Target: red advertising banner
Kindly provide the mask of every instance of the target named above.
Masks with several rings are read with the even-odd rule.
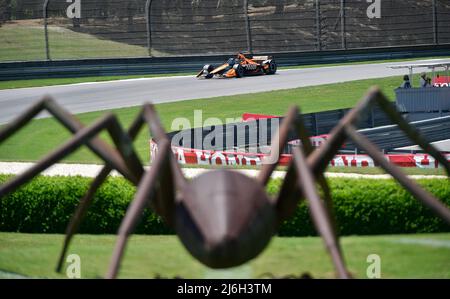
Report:
[[[438,87],[450,87],[450,77],[444,76],[441,76],[434,78],[433,82],[433,86]]]

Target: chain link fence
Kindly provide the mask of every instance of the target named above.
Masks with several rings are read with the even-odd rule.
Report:
[[[0,0],[0,61],[14,61],[94,58],[230,54],[239,51],[261,53],[311,51],[418,45],[433,45],[450,43],[450,0],[406,0],[402,1],[384,0],[348,0],[155,0]]]

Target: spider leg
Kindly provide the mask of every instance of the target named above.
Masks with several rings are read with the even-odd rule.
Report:
[[[162,170],[167,169],[170,173],[170,144],[165,140],[160,140],[159,147],[160,152],[156,157],[152,166],[149,171],[147,171],[138,186],[138,189],[134,199],[130,205],[119,229],[118,237],[106,277],[110,279],[116,278],[127,240],[129,236],[133,231],[144,210],[148,204],[153,199],[156,186],[160,181],[159,179],[159,175]],[[163,190],[166,192],[171,192],[168,190]]]
[[[147,105],[144,109],[144,114],[143,116],[147,123],[149,124],[152,134],[157,142],[164,140],[170,143],[170,141],[167,135],[162,126],[158,116],[153,105]],[[183,175],[182,171],[178,163],[174,158],[169,161],[171,162],[170,167],[172,171],[173,177],[174,175],[175,185],[183,189],[185,185],[186,187],[187,182]]]
[[[326,168],[329,162],[336,153],[347,137],[345,127],[349,125],[358,127],[363,115],[367,112],[367,110],[375,105],[377,105],[386,113],[393,123],[397,125],[405,134],[425,151],[433,157],[445,168],[448,175],[450,176],[450,162],[443,156],[439,152],[433,145],[429,143],[423,138],[418,130],[407,122],[396,109],[393,105],[376,86],[370,89],[364,99],[357,104],[358,105],[345,115],[338,124],[330,133],[330,138],[323,144],[319,150],[314,151],[308,159],[308,163],[313,167],[313,173],[316,175],[323,172]]]
[[[0,142],[8,138],[32,120],[36,116],[42,111],[46,111],[54,117],[66,128],[73,133],[77,131],[84,126],[73,116],[61,107],[49,96],[45,96],[39,101],[34,104],[24,112],[16,118],[3,127],[0,131]]]
[[[404,188],[408,190],[420,201],[437,215],[450,224],[450,209],[432,195],[427,191],[423,189],[412,180],[407,177],[398,167],[390,163],[381,153],[377,146],[370,142],[370,140],[362,134],[357,131],[353,126],[349,125],[346,128],[347,134],[356,144],[367,152],[374,160],[377,163],[388,173],[392,175]]]
[[[320,172],[316,178],[316,179],[322,190],[325,206],[326,212],[331,222],[331,226],[333,231],[333,235],[335,238],[335,242],[339,251],[342,252],[338,236],[338,232],[337,223],[334,211],[334,207],[330,189],[326,179],[324,173]],[[307,157],[315,150],[311,143],[308,132],[305,127],[302,115],[299,115],[295,122],[296,132],[299,137],[306,156]]]
[[[270,154],[269,158],[265,160],[257,178],[258,182],[265,186],[269,181],[272,174],[278,164],[278,160],[281,152],[286,144],[288,140],[288,134],[291,128],[295,121],[295,119],[299,113],[297,107],[291,107],[288,112],[286,117],[283,120],[276,135],[272,138]]]
[[[54,101],[51,97],[46,96],[4,127],[0,131],[0,143],[1,143],[23,127],[42,111],[46,111],[50,114],[73,134],[84,128],[83,124],[77,119]],[[100,156],[105,158],[105,161],[114,164],[119,172],[120,172],[125,176],[129,175],[120,158],[109,150],[109,146],[99,138],[95,137],[88,141],[87,146],[95,153]]]
[[[312,171],[313,175],[318,178],[323,173],[329,162],[337,152],[347,137],[351,137],[356,144],[367,151],[371,157],[389,173],[395,177],[398,181],[416,197],[446,221],[450,223],[450,212],[448,208],[426,191],[422,189],[405,175],[395,166],[389,163],[375,146],[372,146],[369,140],[355,129],[365,111],[374,104],[379,104],[382,108],[389,116],[393,122],[398,124],[401,129],[413,140],[445,166],[449,164],[447,160],[436,150],[422,138],[417,130],[408,124],[381,94],[378,89],[373,89],[368,94],[365,99],[361,102],[344,117],[332,131],[328,140],[320,148],[316,150],[307,158],[306,163]],[[300,193],[299,187],[294,181],[304,172],[295,173],[292,163],[288,170],[277,200],[277,208],[280,218],[280,223],[289,216],[290,212],[296,207]],[[337,249],[334,255],[336,260],[337,255],[340,251],[336,241]],[[306,140],[302,141],[303,143],[307,144]],[[329,210],[333,207],[329,206]]]
[[[118,150],[118,152],[106,144],[102,149],[104,154],[99,155],[107,164],[112,166],[116,169],[121,169],[125,177],[134,183],[138,185],[139,179],[144,171],[130,141],[129,136],[122,131],[120,125],[114,115],[108,114],[89,127],[84,128],[77,132],[73,138],[68,141],[62,146],[18,176],[4,184],[0,188],[0,198],[16,189],[21,185],[30,180],[44,170],[71,153],[94,137],[103,130],[107,129],[115,144]]]
[[[297,118],[295,125],[297,133],[301,140],[304,149],[308,158],[306,159],[298,148],[294,148],[294,161],[290,164],[277,199],[276,204],[279,225],[293,213],[303,192],[310,192],[306,196],[311,202],[311,214],[318,231],[323,237],[328,251],[329,251],[336,269],[340,277],[348,278],[349,274],[346,270],[337,233],[337,229],[332,200],[329,187],[323,174],[330,161],[338,151],[347,138],[345,127],[348,123],[354,124],[358,124],[364,112],[374,100],[376,93],[370,92],[361,102],[344,117],[332,131],[328,140],[318,149],[314,151],[311,144],[305,127],[301,118]],[[324,193],[325,197],[325,205],[320,201],[315,190],[309,183],[309,190],[305,190],[309,180],[315,181],[311,178],[306,177],[306,183],[300,176],[305,173],[305,167],[310,175],[316,178]],[[302,168],[302,162],[306,160]]]
[[[346,132],[345,128],[348,124],[357,128],[363,116],[367,110],[375,105],[379,106],[391,120],[395,124],[412,140],[424,150],[437,160],[446,170],[449,177],[450,175],[450,162],[443,156],[439,152],[434,146],[425,140],[417,129],[409,124],[401,115],[394,106],[383,94],[378,87],[372,87],[363,100],[358,103],[357,106],[345,115],[338,124],[330,133],[330,138],[322,145],[320,149],[315,151],[307,161],[311,161],[310,165],[314,165],[313,173],[317,174],[323,172],[327,166],[329,162],[346,139]]]
[[[66,229],[66,233],[62,248],[56,269],[57,272],[61,272],[65,259],[66,254],[71,240],[73,236],[78,230],[79,226],[92,202],[94,196],[96,192],[106,179],[112,170],[112,168],[108,166],[105,166],[91,184],[88,191],[80,201],[80,202]]]
[[[291,107],[288,112],[286,117],[282,121],[277,133],[271,142],[271,149],[269,158],[265,160],[261,169],[258,175],[257,180],[260,184],[265,185],[269,182],[271,176],[277,165],[278,159],[283,148],[286,144],[288,140],[288,136],[289,132],[296,123],[296,120],[299,116],[299,112],[297,107]],[[284,219],[288,218],[301,196],[301,194],[296,186],[295,170],[291,164],[289,167],[277,199],[274,202],[280,224]],[[303,120],[299,120],[300,123]],[[282,197],[285,200],[281,200]]]
[[[71,219],[66,230],[66,234],[57,267],[57,272],[60,272],[71,240],[73,236],[78,230],[79,226],[85,215],[91,203],[96,192],[106,179],[113,169],[107,165],[106,165],[94,180],[91,185],[88,191],[80,202],[78,207]],[[168,141],[168,139],[159,121],[158,117],[152,104],[144,104],[143,108],[134,121],[128,130],[128,134],[133,141],[134,141],[143,125],[147,123],[151,132],[160,140],[164,139]],[[173,221],[171,211],[173,211],[171,204],[175,200],[168,198],[170,199],[161,198],[161,193],[157,192],[157,199],[153,201],[153,208],[164,220],[168,225],[172,225]],[[164,190],[172,190],[173,186],[169,185],[172,179],[166,171],[163,170],[161,182],[166,185],[161,187]]]
[[[324,239],[327,248],[332,258],[340,278],[349,278],[348,272],[346,271],[341,249],[337,233],[337,229],[332,200],[329,187],[323,173],[319,173],[317,177],[317,181],[321,187],[324,194],[324,204],[320,199],[317,193],[314,185],[315,181],[310,173],[311,169],[307,168],[309,176],[305,177],[300,177],[304,171],[305,165],[301,166],[299,163],[305,162],[305,157],[299,147],[293,148],[293,156],[295,160],[291,163],[283,187],[288,186],[298,186],[295,192],[287,194],[286,192],[287,188],[282,188],[278,201],[276,202],[276,206],[281,225],[281,219],[286,219],[291,214],[302,195],[300,190],[303,190],[304,195],[312,202],[311,207],[311,215],[316,225],[316,228]],[[297,115],[295,119],[291,119],[295,127],[296,132],[301,141],[302,147],[308,157],[314,150],[310,140],[301,115]]]
[[[341,253],[337,240],[338,240],[332,225],[332,221],[331,221],[324,204],[317,193],[314,177],[306,162],[306,159],[302,151],[298,146],[293,149],[293,164],[297,172],[298,183],[304,194],[305,198],[308,198],[311,216],[317,230],[322,237],[328,251],[331,256],[339,277],[342,278],[350,278],[345,266],[344,260]]]
[[[97,176],[91,184],[87,192],[81,200],[66,229],[66,233],[62,248],[56,269],[57,272],[61,272],[62,268],[69,245],[72,238],[74,234],[78,231],[80,223],[84,219],[85,215],[93,200],[95,194],[98,189],[104,182],[107,178],[110,173],[113,169],[109,166],[105,165]],[[128,134],[133,141],[134,141],[138,134],[144,122],[143,113],[143,109],[133,122],[128,131]]]
[[[450,177],[450,162],[431,144],[425,140],[417,129],[406,121],[397,110],[393,104],[393,103],[389,101],[379,89],[374,89],[375,96],[374,100],[382,110],[386,113],[393,123],[396,123],[401,130],[413,141],[418,145],[426,152],[436,159],[445,169],[448,177]]]
[[[296,183],[297,179],[297,174],[293,164],[291,163],[288,168],[286,175],[279,193],[276,200],[276,208],[279,219],[278,223],[281,224],[285,219],[289,218],[296,206],[301,195],[301,191]],[[340,137],[337,139],[331,140],[335,147],[330,147],[328,142],[322,145],[320,149],[314,150],[311,143],[301,115],[298,115],[294,123],[296,133],[299,137],[306,156],[308,157],[319,151],[326,151],[325,155],[333,157],[345,140],[345,131],[343,125],[330,139],[334,136]],[[332,222],[333,229],[337,234],[337,228],[331,196],[329,187],[322,171],[316,173],[316,178],[324,193],[324,197],[327,210]],[[327,146],[326,150],[323,146]]]
[[[278,226],[292,215],[299,201],[302,197],[302,193],[297,183],[297,177],[298,175],[292,162],[291,163],[287,171],[283,182],[279,192],[275,201],[278,218]],[[307,163],[314,175],[320,183],[320,177],[325,170],[330,160],[332,159],[346,139],[345,131],[345,127],[341,127],[335,131],[335,135],[333,135],[318,149],[312,152],[307,158]],[[331,200],[326,199],[328,203],[327,205],[330,210],[331,208]],[[325,192],[329,188],[325,187]]]
[[[358,125],[366,111],[375,103],[379,93],[377,89],[372,89],[367,94],[352,110],[347,113],[331,131],[326,142],[307,156],[307,162],[315,177],[320,181],[320,177],[326,169],[329,163],[333,158],[347,138],[345,128],[347,124]],[[297,204],[299,198],[301,197],[301,193],[296,183],[296,173],[292,164],[289,167],[279,193],[276,200],[279,219],[279,224],[288,218]],[[302,132],[303,128],[298,128],[298,134],[304,139],[303,144],[307,144],[305,136]],[[331,201],[326,200],[331,210]]]
[[[85,127],[73,116],[57,104],[54,100],[49,97],[44,97],[42,100],[35,104],[22,114],[3,128],[0,132],[0,142],[8,138],[24,126],[39,113],[44,110],[48,112],[72,133],[79,131]],[[65,232],[67,232],[62,251],[57,268],[58,273],[61,270],[63,261],[72,236],[78,228],[81,220],[86,212],[97,189],[99,188],[113,168],[107,163],[90,187],[87,193],[81,201]],[[114,152],[108,149],[108,145],[104,143],[101,139],[95,137],[87,140],[87,144],[94,152],[106,155],[103,159],[113,161],[112,165],[116,164],[115,168],[124,173],[124,167],[120,165],[122,163],[121,158]],[[0,193],[3,195],[10,192],[34,175],[36,172],[29,173],[27,177],[21,176],[15,181],[6,186],[1,186]],[[143,124],[142,112],[131,126],[129,132],[131,139],[135,138]],[[133,151],[128,150],[126,157],[133,165],[135,170],[140,167],[140,163]],[[120,126],[115,125],[112,130],[116,132],[114,135],[120,135],[116,140],[116,144],[126,142],[126,138],[123,137]]]

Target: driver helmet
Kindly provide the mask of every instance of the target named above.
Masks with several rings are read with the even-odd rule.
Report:
[[[227,63],[231,66],[232,66],[237,63],[235,58],[229,58],[228,62]]]

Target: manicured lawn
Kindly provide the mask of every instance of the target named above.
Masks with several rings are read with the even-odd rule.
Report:
[[[237,268],[225,270],[210,270],[192,258],[175,236],[147,236],[139,235],[131,237],[120,274],[120,278],[152,278],[159,276],[171,278],[175,277],[192,278],[255,278],[275,276],[280,277],[291,275],[299,276],[307,272],[315,278],[331,278],[335,276],[329,256],[325,252],[321,239],[317,237],[295,238],[274,238],[267,249],[253,261]],[[441,234],[374,236],[355,236],[342,238],[342,244],[349,270],[356,278],[366,278],[366,270],[369,264],[366,260],[369,254],[378,254],[381,259],[381,278],[450,278],[450,234]],[[58,274],[54,272],[58,255],[63,239],[62,235],[44,235],[0,233],[0,271],[34,277],[65,278],[64,274]],[[93,278],[102,277],[106,272],[116,237],[108,235],[77,235],[69,251],[70,254],[78,254],[81,259],[81,278]],[[0,278],[8,275],[0,272]]]
[[[268,92],[185,101],[173,103],[160,104],[156,106],[161,119],[167,131],[171,131],[171,124],[174,119],[180,117],[188,118],[192,123],[194,110],[203,110],[203,121],[210,117],[218,118],[225,122],[226,118],[239,118],[245,112],[262,113],[280,115],[284,115],[291,105],[298,105],[304,113],[352,107],[365,95],[369,87],[376,85],[380,86],[389,98],[394,99],[394,90],[401,81],[401,77],[388,77],[388,78],[364,80],[350,82]],[[35,161],[58,146],[70,136],[54,119],[42,119],[34,121],[19,133],[0,145],[0,161]],[[143,129],[135,144],[136,149],[143,161],[149,161],[149,136],[148,129]],[[112,110],[120,119],[124,127],[128,127],[133,119],[138,113],[140,107],[132,107]],[[100,159],[84,149],[63,160],[67,162],[100,163]],[[85,124],[90,124],[106,112],[106,111],[78,114],[79,119]]]

